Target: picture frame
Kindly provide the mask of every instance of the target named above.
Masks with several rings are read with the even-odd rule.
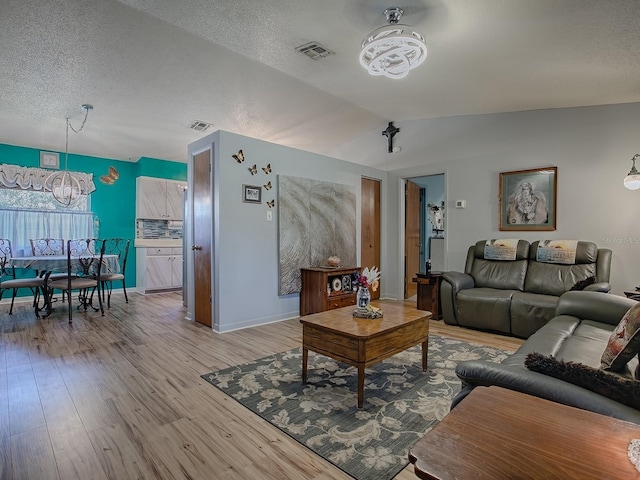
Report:
[[[558,167],[544,167],[532,169],[503,172],[499,173],[499,231],[556,231],[557,168]]]
[[[247,185],[243,184],[242,186],[243,192],[242,197],[242,202],[247,203],[262,204],[261,199],[262,188],[261,186]]]
[[[60,164],[59,153],[56,152],[40,151],[40,168],[53,169],[60,169]]]

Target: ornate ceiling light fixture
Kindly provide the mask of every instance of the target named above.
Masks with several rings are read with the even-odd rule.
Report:
[[[427,48],[423,36],[415,31],[409,26],[398,23],[404,12],[400,7],[390,7],[385,10],[384,14],[389,24],[371,32],[362,43],[362,48],[359,59],[362,66],[372,75],[382,75],[395,79],[404,78],[410,70],[420,65],[425,59],[427,55]]]
[[[68,150],[69,128],[75,133],[79,133],[83,128],[87,119],[89,111],[93,109],[93,106],[89,104],[84,104],[80,106],[85,112],[84,120],[78,130],[74,129],[70,123],[69,118],[66,118],[65,164],[64,170],[56,172],[48,177],[46,184],[50,186],[53,197],[59,203],[66,207],[71,207],[75,205],[81,197],[82,190],[80,182],[72,173],[68,171]]]

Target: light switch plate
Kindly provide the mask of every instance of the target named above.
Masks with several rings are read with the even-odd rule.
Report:
[[[272,213],[270,210],[266,212],[266,217],[267,221],[272,221]]]

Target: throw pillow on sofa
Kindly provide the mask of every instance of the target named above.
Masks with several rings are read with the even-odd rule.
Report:
[[[546,356],[536,352],[531,352],[525,359],[525,366],[529,369],[579,386],[636,409],[640,410],[640,382],[620,376],[614,373],[610,373],[598,368],[594,368],[577,362],[559,360],[552,356]]]
[[[603,368],[607,370],[618,371],[622,369],[634,356],[640,352],[640,301],[626,312],[622,319],[610,336],[607,346],[602,354],[601,363]]]

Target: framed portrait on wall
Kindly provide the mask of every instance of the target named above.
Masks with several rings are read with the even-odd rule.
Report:
[[[244,203],[252,203],[261,204],[261,195],[262,187],[258,186],[248,185],[242,185],[243,192],[243,196],[242,198]]]
[[[556,230],[557,166],[499,173],[499,231],[551,231]]]

